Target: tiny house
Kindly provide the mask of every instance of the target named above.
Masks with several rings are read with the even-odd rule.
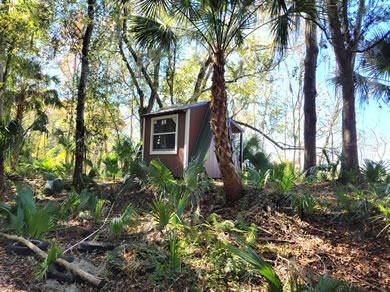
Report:
[[[142,158],[148,164],[153,160],[159,160],[165,164],[171,171],[174,177],[179,177],[182,173],[183,169],[188,165],[191,160],[199,156],[203,158],[208,152],[208,158],[205,164],[205,167],[209,177],[216,178],[221,178],[216,156],[210,122],[211,113],[210,108],[210,102],[201,102],[203,103],[193,104],[163,108],[156,112],[146,114],[142,116],[143,132],[143,137]],[[233,143],[235,151],[235,163],[238,169],[242,167],[242,153],[243,129],[230,119],[230,127],[233,139]]]

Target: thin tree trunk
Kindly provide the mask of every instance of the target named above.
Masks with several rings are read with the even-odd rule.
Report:
[[[83,165],[83,161],[85,150],[85,136],[84,113],[85,106],[86,86],[87,81],[89,73],[89,61],[88,57],[89,49],[94,23],[95,0],[88,0],[88,22],[85,34],[83,38],[82,57],[81,68],[81,72],[78,90],[77,104],[76,115],[76,132],[75,139],[76,143],[75,164],[73,178],[73,184],[78,188],[80,185]]]
[[[25,103],[26,103],[24,94],[23,94],[17,105],[16,116],[20,123],[20,125],[22,125],[23,117],[24,119]],[[19,161],[20,147],[19,143],[16,143],[15,147],[11,150],[12,152],[12,157],[11,166],[14,171],[15,171],[18,165]],[[20,138],[21,139],[23,138],[19,137],[18,142]]]
[[[323,147],[322,146],[323,152],[327,148],[329,141],[330,137],[333,141],[333,128],[338,118],[340,109],[340,99],[338,94],[336,94],[337,101],[336,104],[331,120],[329,122],[328,134],[327,135],[325,138],[325,141]],[[325,154],[321,153],[320,160],[320,164],[322,163],[324,155]],[[333,142],[331,146],[332,150],[332,161],[334,161],[333,158],[333,152],[334,154],[333,147]]]
[[[4,201],[5,183],[5,177],[4,160],[4,156],[3,151],[0,151],[0,200],[3,201]]]
[[[316,69],[317,65],[318,49],[316,31],[316,26],[311,20],[306,20],[305,29],[305,34],[306,54],[304,64],[305,68],[304,79],[304,171],[316,165],[316,124],[317,120],[316,111],[316,97],[317,93],[316,88]]]
[[[235,165],[233,159],[234,152],[233,151],[231,134],[229,126],[229,120],[227,108],[227,97],[226,84],[224,75],[225,69],[224,70],[225,60],[224,55],[220,52],[216,52],[213,62],[213,72],[211,94],[211,125],[214,136],[215,148],[216,155],[221,173],[227,200],[232,201],[239,200],[242,196],[242,185]]]
[[[212,62],[212,57],[210,54],[208,57],[202,65],[198,74],[194,89],[193,95],[192,96],[188,101],[187,103],[193,103],[197,102],[199,98],[202,93],[202,84],[207,81],[207,71],[209,67]]]
[[[4,100],[1,95],[5,92],[6,88],[6,82],[8,77],[10,60],[10,50],[8,50],[8,57],[6,57],[7,38],[2,30],[0,34],[0,93],[0,127],[5,125],[3,124],[4,104]],[[5,191],[5,181],[4,158],[4,150],[0,148],[0,199],[3,200],[3,194]],[[9,8],[7,1],[2,1],[0,0],[1,8],[4,12],[8,12]]]

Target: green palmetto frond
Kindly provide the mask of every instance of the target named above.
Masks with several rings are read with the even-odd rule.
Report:
[[[278,276],[269,264],[259,257],[255,250],[254,250],[248,245],[242,242],[239,243],[244,247],[244,249],[240,249],[230,244],[226,245],[227,250],[239,257],[243,261],[253,266],[256,270],[258,272],[263,276],[264,276],[269,286],[267,291],[274,292],[282,292],[283,290],[281,282]]]
[[[386,34],[386,33],[380,30],[375,32],[372,42],[373,44],[377,40],[381,40],[373,48],[363,53],[360,60],[360,65],[357,72],[355,72],[355,83],[356,89],[359,94],[361,103],[367,102],[372,98],[378,101],[390,102],[390,36],[383,38]]]
[[[361,75],[355,72],[354,80],[355,82],[355,86],[356,90],[360,97],[360,104],[367,103],[372,99],[379,101],[383,101],[389,104],[390,100],[390,85],[386,85],[378,81],[374,78]]]
[[[297,0],[289,2],[282,0],[272,0],[271,3],[271,30],[274,36],[274,42],[276,46],[278,52],[281,56],[287,48],[290,34],[299,24],[300,17],[302,14],[306,14],[308,18],[315,19],[317,14],[317,8],[314,1],[306,0]]]
[[[149,48],[153,48],[157,50],[161,49],[168,50],[177,42],[177,35],[174,31],[174,28],[170,25],[169,21],[164,22],[160,17],[159,19],[155,18],[154,19],[140,16],[134,16],[130,18],[129,27],[130,31],[133,35],[134,38],[141,47]],[[168,21],[168,18],[163,19]]]
[[[390,85],[387,85],[381,82],[373,76],[363,75],[355,71],[353,74],[353,78],[355,89],[359,97],[360,104],[364,104],[370,102],[371,100],[382,101],[386,103],[390,103]],[[338,75],[329,79],[329,82],[337,86],[341,86],[341,79],[340,75]]]
[[[155,17],[161,13],[161,11],[168,10],[169,6],[169,0],[143,0],[139,1],[139,9],[142,15],[145,15],[149,17]]]

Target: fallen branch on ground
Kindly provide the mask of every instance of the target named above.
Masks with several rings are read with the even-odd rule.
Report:
[[[63,259],[59,258],[57,259],[56,260],[56,264],[57,263],[64,267],[73,274],[80,277],[80,278],[93,285],[93,286],[100,287],[103,283],[103,278],[98,277],[94,275],[88,273],[76,267],[70,263]],[[11,235],[3,233],[0,232],[0,235],[9,239],[19,241],[29,248],[35,253],[42,258],[45,259],[47,258],[47,253],[43,251],[35,245],[29,241],[24,238],[15,235]]]

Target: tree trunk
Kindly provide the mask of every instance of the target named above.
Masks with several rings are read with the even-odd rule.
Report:
[[[75,158],[75,162],[73,178],[73,183],[78,189],[81,182],[81,176],[83,172],[83,161],[85,149],[85,136],[84,113],[85,103],[86,89],[86,85],[89,73],[89,58],[88,60],[89,47],[93,29],[94,23],[94,18],[95,0],[88,0],[88,23],[85,34],[83,38],[82,56],[80,81],[79,81],[77,101],[76,118],[76,132],[75,137],[76,145]]]
[[[355,95],[353,78],[353,74],[355,53],[353,53],[353,48],[357,45],[351,40],[349,31],[342,31],[342,27],[340,21],[340,16],[337,4],[335,0],[329,0],[327,10],[328,18],[329,22],[329,26],[333,41],[333,46],[340,75],[341,81],[343,105],[342,106],[342,147],[341,180],[346,182],[348,179],[348,172],[351,172],[355,174],[359,173],[357,137],[355,110]],[[348,28],[348,24],[343,23],[343,26]],[[345,17],[344,22],[348,21]]]
[[[15,147],[11,150],[12,152],[12,159],[11,164],[12,170],[14,170],[15,171],[18,165],[19,161],[19,157],[22,137],[19,137],[18,139],[18,143],[16,143]],[[24,94],[23,94],[17,105],[16,118],[19,120],[20,124],[21,125],[22,125],[23,117],[24,119],[25,103],[26,103]]]
[[[345,180],[347,177],[346,175],[348,171],[352,171],[353,173],[357,174],[359,169],[358,158],[357,135],[356,123],[355,106],[355,98],[353,78],[353,73],[352,66],[348,66],[351,68],[346,68],[342,74],[341,72],[342,86],[342,96],[343,100],[342,113],[342,157],[341,170],[342,168],[341,178]]]
[[[3,201],[4,201],[5,185],[5,178],[4,161],[4,155],[3,151],[0,151],[0,200]]]
[[[304,62],[305,71],[304,74],[304,171],[316,165],[316,124],[317,120],[316,113],[316,73],[318,50],[316,31],[316,26],[311,20],[306,20],[305,31],[306,54]]]
[[[242,184],[233,160],[233,151],[231,134],[229,124],[229,120],[227,108],[227,94],[224,73],[225,58],[222,52],[216,52],[213,61],[213,72],[211,94],[211,125],[214,137],[216,155],[224,185],[224,190],[228,201],[234,201],[240,199],[242,196]]]

